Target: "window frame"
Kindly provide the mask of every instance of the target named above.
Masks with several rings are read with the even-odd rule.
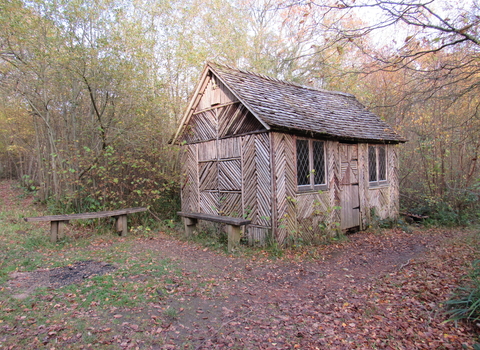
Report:
[[[367,152],[368,154],[368,177],[369,187],[375,187],[384,186],[389,184],[388,167],[388,150],[386,144],[369,144]],[[371,152],[370,152],[373,148],[375,151],[375,180],[371,180]],[[382,170],[380,161],[381,149],[384,153],[383,159],[384,157],[383,168]],[[381,169],[384,173],[384,179],[380,179]]]
[[[313,139],[309,138],[295,137],[295,169],[296,173],[297,191],[302,192],[324,190],[328,189],[327,183],[328,175],[327,177],[326,146],[326,142],[322,140]],[[314,142],[318,142],[322,144],[323,151],[323,155],[322,159],[323,163],[323,183],[319,184],[315,184],[315,176],[307,176],[310,182],[309,184],[299,185],[299,180],[298,173],[299,167],[297,146],[298,148],[298,141],[308,141],[308,165],[309,173],[311,174],[313,169],[314,169],[313,165],[315,164],[314,153]]]

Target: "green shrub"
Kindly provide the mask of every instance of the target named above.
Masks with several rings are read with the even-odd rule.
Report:
[[[476,321],[480,320],[480,260],[476,260],[472,263],[473,267],[468,277],[468,279],[465,285],[458,288],[458,289],[452,298],[446,302],[447,312],[450,316],[449,321],[460,321],[458,320]]]
[[[154,213],[157,220],[164,220],[176,218],[176,212],[180,210],[180,175],[177,169],[178,150],[174,147],[159,144],[146,147],[130,147],[126,145],[108,146],[102,151],[94,152],[88,148],[78,157],[78,170],[66,173],[65,181],[60,184],[62,188],[59,194],[55,195],[50,191],[43,200],[47,206],[47,212],[51,214],[66,214],[121,209],[129,207],[148,207],[150,212],[129,216],[129,220],[132,224],[141,225],[152,225],[154,221],[150,213]]]
[[[403,196],[401,203],[402,211],[424,216],[428,216],[426,223],[434,225],[446,226],[471,225],[480,222],[480,200],[478,188],[473,187],[462,192],[450,191],[439,197],[430,195],[420,192],[411,191],[408,195]]]

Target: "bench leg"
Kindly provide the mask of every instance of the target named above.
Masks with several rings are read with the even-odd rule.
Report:
[[[241,230],[240,226],[231,225],[227,225],[228,239],[228,251],[230,252],[236,248],[239,244],[241,236]]]
[[[116,221],[116,231],[120,233],[120,236],[126,236],[127,234],[127,215],[123,215],[115,217]]]
[[[198,220],[196,219],[185,217],[184,220],[185,231],[186,237],[190,237],[194,234],[195,230],[196,232]]]
[[[58,230],[57,235],[58,239],[61,239],[65,237],[65,224],[66,224],[70,221],[58,221]]]
[[[65,233],[64,228],[65,228],[65,224],[69,222],[68,220],[66,221],[51,221],[51,225],[50,240],[53,243],[57,242],[58,239],[61,239],[65,237]]]
[[[50,239],[51,243],[53,243],[57,242],[58,235],[58,231],[59,223],[58,221],[51,221],[51,226]]]

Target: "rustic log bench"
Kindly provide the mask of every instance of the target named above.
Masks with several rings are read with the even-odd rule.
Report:
[[[27,222],[33,222],[50,221],[51,223],[50,239],[52,243],[56,242],[58,238],[64,238],[64,224],[68,223],[70,220],[79,219],[89,219],[110,217],[114,217],[116,220],[116,230],[124,237],[127,233],[127,215],[134,213],[147,211],[147,208],[143,207],[138,207],[136,208],[130,208],[111,211],[93,212],[75,214],[59,215],[54,215],[37,217],[23,218]]]
[[[228,250],[231,251],[237,246],[240,240],[241,236],[241,226],[247,225],[251,223],[251,220],[240,218],[226,216],[222,216],[209,214],[188,212],[177,212],[178,215],[184,218],[185,230],[186,236],[188,237],[192,235],[196,229],[196,227],[198,220],[202,220],[215,222],[225,224],[227,225],[228,239]]]

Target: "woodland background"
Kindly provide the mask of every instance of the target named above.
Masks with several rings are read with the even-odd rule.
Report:
[[[177,125],[206,61],[210,60],[278,78],[318,88],[352,93],[370,109],[395,127],[409,142],[400,146],[400,182],[402,210],[426,215],[441,224],[465,224],[479,219],[480,171],[478,163],[480,148],[480,6],[478,0],[461,1],[361,0],[310,1],[294,0],[164,0],[155,2],[143,0],[0,0],[0,177],[18,178],[26,188],[33,191],[57,213],[104,210],[133,206],[147,206],[162,219],[173,219],[179,202],[178,150],[168,142]]]

